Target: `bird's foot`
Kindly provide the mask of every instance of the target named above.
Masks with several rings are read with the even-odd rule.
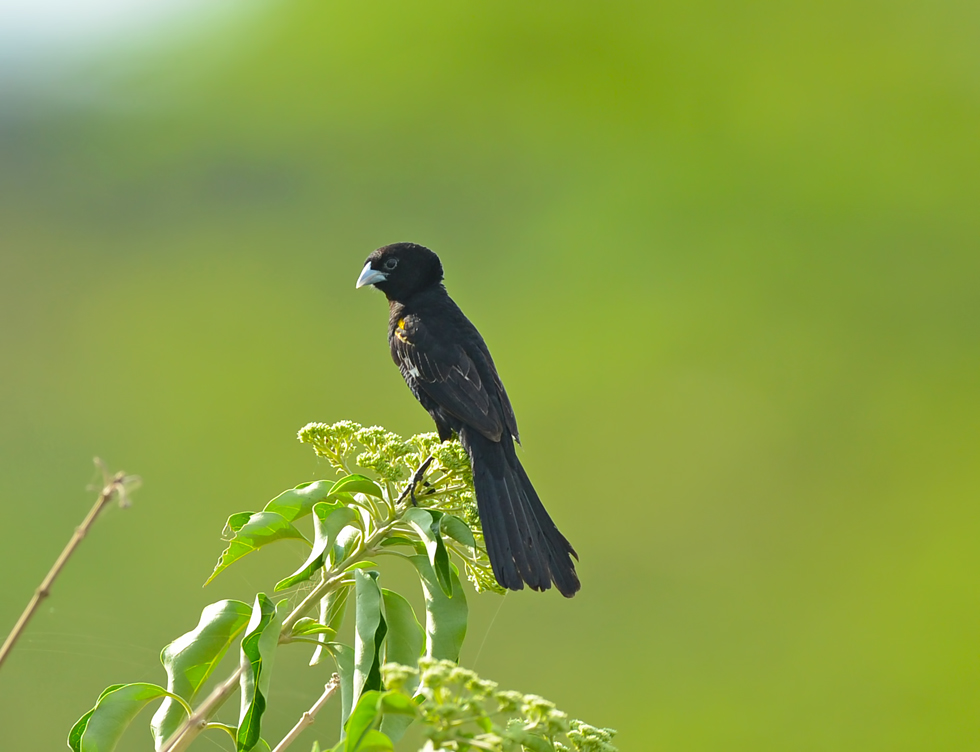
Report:
[[[435,458],[431,455],[417,468],[406,487],[396,502],[396,506],[402,503],[406,497],[410,497],[413,506],[418,506],[415,496],[415,488],[422,480],[428,468]]]

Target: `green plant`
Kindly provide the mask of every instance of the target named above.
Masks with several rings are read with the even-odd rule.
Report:
[[[344,421],[332,425],[308,424],[298,436],[329,462],[340,476],[337,481],[319,480],[285,491],[258,511],[232,514],[225,528],[227,544],[208,582],[246,555],[282,539],[303,540],[311,547],[305,564],[275,585],[276,593],[296,588],[293,597],[276,602],[260,592],[252,604],[226,599],[205,607],[197,627],[165,647],[160,657],[168,677],[167,688],[146,682],[110,686],[70,731],[69,746],[76,752],[109,752],[142,708],[163,699],[150,724],[157,752],[185,750],[201,732],[211,729],[230,735],[239,751],[272,749],[261,735],[277,649],[287,644],[310,645],[312,666],[330,657],[336,665],[336,676],[294,729],[274,749],[284,750],[339,688],[344,737],[333,748],[345,752],[390,751],[411,723],[420,722],[428,750],[578,750],[582,752],[611,752],[611,732],[571,720],[539,697],[498,691],[495,685],[456,665],[467,628],[467,606],[457,562],[477,591],[500,590],[490,569],[476,511],[468,458],[457,442],[440,443],[435,433],[404,439],[383,429]],[[407,560],[418,574],[425,601],[424,627],[406,597],[381,586],[376,562],[386,556]],[[199,702],[199,695],[225,653],[237,644],[242,665]],[[240,687],[243,707],[237,728],[211,721],[214,711]],[[354,611],[353,646],[336,640],[344,617]],[[313,522],[312,542],[295,524],[307,517]],[[374,480],[354,470],[371,471]]]

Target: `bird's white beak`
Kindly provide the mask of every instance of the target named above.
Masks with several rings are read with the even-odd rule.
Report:
[[[387,275],[380,271],[371,268],[370,263],[366,263],[356,282],[356,289],[368,285],[372,285],[387,279]]]

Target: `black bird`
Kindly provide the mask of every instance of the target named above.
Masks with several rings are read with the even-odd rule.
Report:
[[[488,553],[497,582],[512,590],[522,590],[525,582],[534,590],[548,590],[553,582],[563,595],[570,598],[581,588],[572,559],[578,556],[547,513],[517,457],[514,441],[520,441],[515,415],[484,340],[443,287],[443,268],[437,255],[429,249],[413,243],[397,243],[380,248],[369,255],[355,287],[372,285],[383,292],[390,302],[389,341],[391,355],[413,394],[434,420],[442,442],[456,434],[471,459],[478,508]]]

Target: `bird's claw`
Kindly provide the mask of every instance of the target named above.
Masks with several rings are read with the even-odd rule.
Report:
[[[405,497],[409,496],[411,500],[412,506],[418,506],[415,496],[415,488],[422,480],[428,468],[435,459],[431,454],[418,468],[413,474],[406,489],[402,493],[398,500],[398,504],[404,501]]]

